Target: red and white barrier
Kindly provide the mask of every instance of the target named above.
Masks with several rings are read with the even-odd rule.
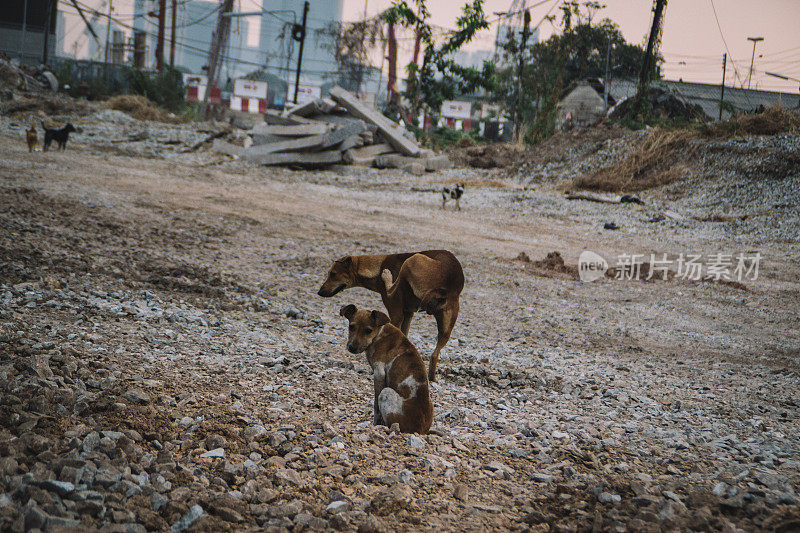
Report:
[[[266,113],[268,107],[268,103],[266,99],[256,98],[245,98],[237,96],[232,96],[230,103],[230,110],[254,113]]]
[[[206,89],[206,85],[201,85],[197,86],[186,86],[186,100],[198,102],[202,102],[205,96]],[[221,104],[221,90],[216,87],[212,87],[209,93],[209,103],[216,104]]]

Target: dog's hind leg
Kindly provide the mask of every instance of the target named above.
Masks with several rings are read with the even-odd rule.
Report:
[[[396,391],[389,387],[385,387],[380,393],[378,397],[378,407],[383,421],[387,426],[391,426],[395,422],[400,423],[403,417],[403,406],[404,400]]]
[[[441,285],[440,275],[435,274],[438,270],[438,262],[431,258],[422,254],[415,254],[407,259],[401,267],[396,279],[393,279],[390,271],[386,269],[382,272],[381,277],[385,284],[387,294],[391,299],[400,285],[403,281],[408,283],[415,297],[421,299],[433,288]]]
[[[402,318],[401,324],[399,328],[403,333],[404,335],[408,336],[408,332],[413,318],[414,313],[410,311],[404,311],[403,320]]]
[[[459,301],[457,297],[449,301],[449,305],[446,304],[443,309],[435,314],[438,332],[437,343],[436,347],[431,356],[428,373],[429,381],[437,381],[436,374],[436,369],[440,352],[449,340],[453,328],[457,319],[459,310]]]

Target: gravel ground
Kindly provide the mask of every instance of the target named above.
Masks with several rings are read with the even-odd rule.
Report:
[[[645,207],[563,200],[559,170],[549,182],[525,183],[500,171],[457,169],[418,178],[397,172],[343,167],[322,173],[253,168],[204,153],[132,157],[81,136],[63,153],[28,153],[20,136],[4,136],[0,163],[0,422],[0,530],[95,528],[111,531],[171,530],[322,530],[745,531],[800,530],[799,274],[797,224],[797,172],[767,180],[747,167],[647,193]],[[467,279],[454,337],[442,353],[440,383],[433,384],[434,432],[426,436],[401,435],[370,424],[371,388],[366,361],[345,351],[346,328],[337,310],[346,303],[378,308],[377,296],[357,289],[327,300],[315,296],[332,259],[350,253],[378,253],[432,248],[450,248],[462,262]],[[572,267],[587,248],[605,255],[761,252],[760,277],[737,284],[682,280],[579,282]],[[769,149],[796,150],[797,137],[749,140],[728,166],[751,157],[754,167],[769,159]],[[459,180],[468,184],[462,212],[441,211],[435,188]],[[428,316],[417,317],[410,338],[425,356],[433,350],[436,329]],[[558,250],[568,268],[553,268],[534,262]],[[720,223],[699,219],[731,213],[759,215]],[[708,169],[723,169],[724,143],[707,151],[721,154]],[[655,216],[667,211],[682,215],[678,220]],[[612,220],[622,229],[602,230]]]

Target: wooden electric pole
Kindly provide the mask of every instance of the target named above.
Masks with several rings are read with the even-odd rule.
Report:
[[[170,58],[169,62],[170,66],[170,69],[174,69],[176,34],[177,0],[172,0],[171,36],[170,49]]]
[[[163,71],[164,61],[164,49],[165,27],[165,20],[166,0],[159,0],[158,25],[156,52],[156,67],[159,72]]]
[[[111,60],[111,55],[109,49],[110,44],[111,24],[112,18],[113,4],[112,0],[109,0],[108,14],[107,19],[107,28],[105,41],[104,54],[104,62],[108,64]]]
[[[721,122],[722,118],[725,86],[726,68],[727,55],[725,52],[723,55],[723,65],[722,67],[723,71],[720,100],[719,107],[719,119]]]
[[[207,67],[208,79],[205,93],[203,99],[202,111],[204,116],[207,112],[209,95],[212,89],[216,89],[218,85],[218,79],[222,61],[222,52],[226,47],[230,29],[230,18],[229,14],[232,12],[234,0],[224,0],[218,18],[216,29],[212,36],[211,46],[209,52],[209,58]]]
[[[523,74],[526,44],[530,34],[529,28],[531,18],[530,13],[527,9],[524,13],[524,20],[519,53],[517,80],[517,107],[515,111],[515,139],[520,142],[522,138],[522,127],[523,123],[521,109],[522,111],[523,97],[522,93],[523,83]]]

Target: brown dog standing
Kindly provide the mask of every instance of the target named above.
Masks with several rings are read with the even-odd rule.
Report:
[[[428,374],[429,381],[436,381],[436,370],[439,354],[449,339],[459,313],[459,297],[464,285],[463,270],[458,260],[451,252],[443,250],[432,250],[415,253],[349,256],[336,260],[330,270],[327,278],[317,293],[321,296],[330,297],[345,289],[360,287],[379,293],[388,312],[391,323],[407,335],[415,311],[422,310],[436,318],[438,332],[437,344],[431,358]]]
[[[38,143],[38,136],[37,131],[33,122],[32,121],[30,130],[26,130],[26,140],[29,150],[29,152],[33,152],[36,147]]]
[[[340,314],[349,320],[348,349],[353,354],[366,352],[368,362],[373,371],[374,397],[374,424],[378,425],[383,424],[389,426],[398,422],[401,432],[426,434],[432,425],[433,409],[424,364],[417,350],[404,334],[396,327],[389,322],[389,317],[380,311],[360,310],[353,304],[342,307]]]

